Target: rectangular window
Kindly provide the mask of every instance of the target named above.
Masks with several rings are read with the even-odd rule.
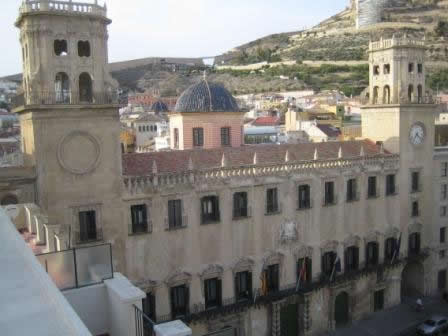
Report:
[[[423,64],[418,64],[418,73],[423,73]]]
[[[300,277],[300,284],[311,284],[312,280],[312,261],[310,258],[306,257],[304,258],[300,258],[297,263],[297,280],[298,282]]]
[[[447,177],[448,175],[448,162],[442,162],[441,165],[441,177]]]
[[[410,255],[414,255],[419,254],[420,250],[420,234],[418,233],[414,233],[409,236],[409,246],[408,250]]]
[[[441,206],[440,209],[440,216],[442,217],[446,217],[447,215],[447,206]]]
[[[441,228],[440,229],[440,243],[445,243],[446,241],[446,229],[447,228],[443,227]]]
[[[273,265],[269,265],[267,268],[266,272],[267,289],[268,293],[270,293],[275,292],[279,290],[279,267],[278,263]]]
[[[385,260],[387,261],[391,261],[394,255],[395,249],[397,243],[395,239],[393,238],[388,238],[385,243]],[[397,259],[397,256],[396,257]]]
[[[171,229],[178,228],[182,227],[182,201],[180,200],[169,200],[168,203],[168,216],[169,228]]]
[[[204,281],[205,303],[206,309],[215,308],[220,306],[221,304],[221,280],[217,278],[212,278],[214,279],[209,279]]]
[[[368,198],[373,198],[377,197],[377,180],[376,176],[369,176],[368,179]]]
[[[79,212],[79,218],[80,232],[79,241],[82,242],[93,241],[97,240],[96,219],[96,213],[93,209],[89,211],[83,211]]]
[[[347,181],[347,193],[346,198],[347,202],[356,201],[357,199],[357,183],[356,179],[350,179],[348,180]]]
[[[414,71],[414,63],[409,63],[408,67],[408,71],[409,73],[413,73]]]
[[[203,128],[193,128],[193,146],[196,147],[202,147],[204,144],[204,133]]]
[[[174,148],[179,148],[179,130],[178,128],[174,128]]]
[[[333,270],[333,267],[336,260],[336,253],[334,252],[326,252],[322,257],[322,273],[328,277],[330,277]]]
[[[380,66],[376,65],[373,67],[373,74],[375,75],[379,75],[380,73]]]
[[[185,317],[187,315],[189,302],[189,293],[188,289],[186,285],[182,285],[180,286],[172,287],[170,291],[171,297],[171,302],[172,318],[173,320]]]
[[[439,253],[439,259],[444,259],[446,256],[446,250],[440,250]]]
[[[447,200],[448,196],[448,184],[441,184],[441,200]]]
[[[374,292],[374,312],[380,311],[384,309],[384,290],[379,290]]]
[[[236,299],[239,300],[246,300],[251,299],[252,295],[252,273],[247,271],[243,271],[245,272],[240,272],[236,273],[235,280],[235,287]]]
[[[384,74],[390,74],[390,64],[385,64],[384,67]]]
[[[310,190],[310,185],[305,184],[303,185],[299,185],[298,190],[298,209],[308,209],[311,207]]]
[[[359,251],[358,247],[354,246],[353,246],[346,248],[345,255],[345,272],[349,272],[353,271],[358,270],[359,260]]]
[[[411,216],[414,217],[418,217],[419,215],[419,205],[418,201],[413,201],[412,204],[412,211]]]
[[[396,192],[395,178],[395,174],[390,174],[386,176],[386,194],[387,196],[394,195]]]
[[[325,182],[325,190],[324,205],[330,205],[335,204],[334,186],[334,182],[332,181],[327,181],[329,182]]]
[[[219,200],[218,196],[206,196],[201,199],[201,222],[202,224],[206,224],[216,222],[220,221]]]
[[[248,207],[247,192],[235,192],[233,198],[233,217],[235,218],[248,217]]]
[[[277,213],[279,209],[278,208],[278,203],[277,188],[271,188],[266,190],[266,213],[268,214]]]
[[[225,127],[221,128],[221,145],[224,146],[229,146],[231,145],[230,132],[230,127]]]
[[[366,265],[367,267],[372,266],[374,266],[378,264],[378,243],[374,242],[369,242],[366,247]]]
[[[411,173],[411,192],[416,192],[420,191],[420,176],[419,172],[415,171]]]
[[[147,293],[146,296],[146,298],[142,299],[142,310],[144,314],[148,316],[151,320],[155,322],[156,321],[155,306],[155,295],[152,293]]]
[[[145,204],[140,204],[142,205],[135,205],[131,206],[132,233],[134,234],[148,232],[147,213],[147,209]]]

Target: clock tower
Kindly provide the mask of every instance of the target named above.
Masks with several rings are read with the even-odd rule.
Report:
[[[111,22],[107,17],[105,6],[70,1],[66,2],[60,1],[56,2],[45,0],[33,1],[23,0],[16,24],[20,31],[23,61],[23,92],[14,111],[20,118],[25,166],[35,167],[37,178],[36,187],[37,203],[48,215],[49,225],[59,225],[68,247],[102,241],[112,241],[115,251],[121,248],[120,236],[121,196],[122,187],[121,174],[121,155],[119,143],[119,117],[116,93],[116,83],[110,76],[108,70],[107,27]],[[123,254],[113,253],[116,259]]]
[[[434,245],[438,238],[438,231],[434,222],[432,176],[434,171],[433,162],[435,120],[438,108],[432,98],[425,90],[425,41],[414,40],[406,37],[398,38],[394,36],[392,39],[371,42],[369,46],[370,82],[368,105],[362,107],[362,136],[383,145],[385,150],[400,156],[400,168],[396,174],[399,187],[400,205],[397,209],[400,219],[401,247],[400,253],[407,257],[416,245],[423,250]],[[423,294],[431,292],[434,288],[436,271],[431,269],[433,255],[423,263],[426,288],[418,288]]]

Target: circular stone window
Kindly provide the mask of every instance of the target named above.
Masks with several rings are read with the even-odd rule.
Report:
[[[90,173],[98,166],[100,158],[100,146],[97,140],[89,133],[81,131],[76,131],[69,134],[63,138],[58,147],[58,161],[63,168],[73,174],[80,175]]]

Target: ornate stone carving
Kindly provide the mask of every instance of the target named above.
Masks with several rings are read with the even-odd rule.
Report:
[[[158,285],[157,281],[155,281],[148,279],[143,279],[141,280],[133,281],[133,284],[140,289],[145,292],[149,292],[153,290]]]
[[[251,271],[253,267],[254,263],[254,262],[251,258],[247,258],[243,257],[241,258],[239,258],[237,262],[233,265],[233,273],[241,272],[246,271]]]
[[[373,230],[367,233],[364,239],[365,243],[372,242],[379,242],[381,234],[377,231],[373,231]]]
[[[409,232],[409,234],[415,233],[417,232],[421,232],[422,230],[422,224],[418,222],[413,222],[415,223],[410,224],[408,228]]]
[[[398,228],[394,227],[391,227],[387,229],[385,233],[385,237],[386,239],[389,238],[396,238],[399,232]]]
[[[309,246],[302,246],[296,248],[293,253],[295,258],[295,259],[299,259],[307,257],[310,258],[312,258],[313,251],[313,247]]]
[[[223,272],[223,268],[221,265],[217,264],[208,264],[199,274],[200,278],[203,280],[204,280],[212,278],[216,278],[216,277],[220,278]]]
[[[355,246],[359,247],[360,243],[361,240],[359,236],[353,235],[352,234],[344,240],[344,247],[346,248],[351,246]]]
[[[101,148],[97,139],[87,132],[81,131],[74,131],[65,136],[60,142],[58,146],[57,156],[59,163],[62,167],[62,168],[71,173],[77,175],[81,175],[91,173],[98,165],[100,160]],[[82,155],[78,155],[75,153],[82,153]]]
[[[280,243],[284,244],[297,241],[298,239],[298,232],[297,225],[298,224],[293,221],[285,221],[281,226],[279,235]]]
[[[280,264],[282,261],[284,257],[284,256],[281,252],[275,251],[270,251],[263,259],[263,265],[266,266],[276,264]]]
[[[321,252],[322,254],[328,252],[336,251],[337,248],[339,243],[337,241],[333,240],[331,241],[325,241],[321,246]]]
[[[185,271],[180,269],[178,269],[169,275],[164,281],[167,286],[172,287],[190,282],[192,277],[191,273]]]

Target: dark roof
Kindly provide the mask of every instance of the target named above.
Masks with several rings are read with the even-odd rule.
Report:
[[[211,169],[221,167],[223,153],[225,153],[228,167],[236,167],[253,165],[253,158],[255,153],[257,153],[257,160],[264,165],[275,164],[280,164],[285,162],[286,152],[288,152],[290,161],[307,161],[314,160],[314,155],[316,148],[318,153],[318,159],[323,160],[338,159],[339,151],[340,147],[342,150],[342,158],[349,158],[359,157],[362,147],[365,155],[369,156],[381,154],[380,147],[368,140],[358,141],[330,142],[293,144],[271,145],[272,144],[210,149],[143,153],[123,154],[123,175],[128,176],[143,176],[152,174],[153,163],[155,160],[158,173],[176,173],[188,170],[189,159],[191,158],[194,169]]]
[[[159,100],[152,104],[151,108],[150,109],[151,112],[161,113],[162,112],[168,112],[168,108],[166,104],[163,102]]]
[[[209,83],[205,78],[197,84],[191,86],[184,91],[177,101],[175,108],[175,112],[238,112],[239,110],[238,104],[230,92],[221,85],[213,83]]]
[[[322,124],[318,124],[317,127],[318,128],[325,134],[326,134],[328,137],[333,138],[337,137],[341,135],[341,131],[337,128],[331,125]]]

